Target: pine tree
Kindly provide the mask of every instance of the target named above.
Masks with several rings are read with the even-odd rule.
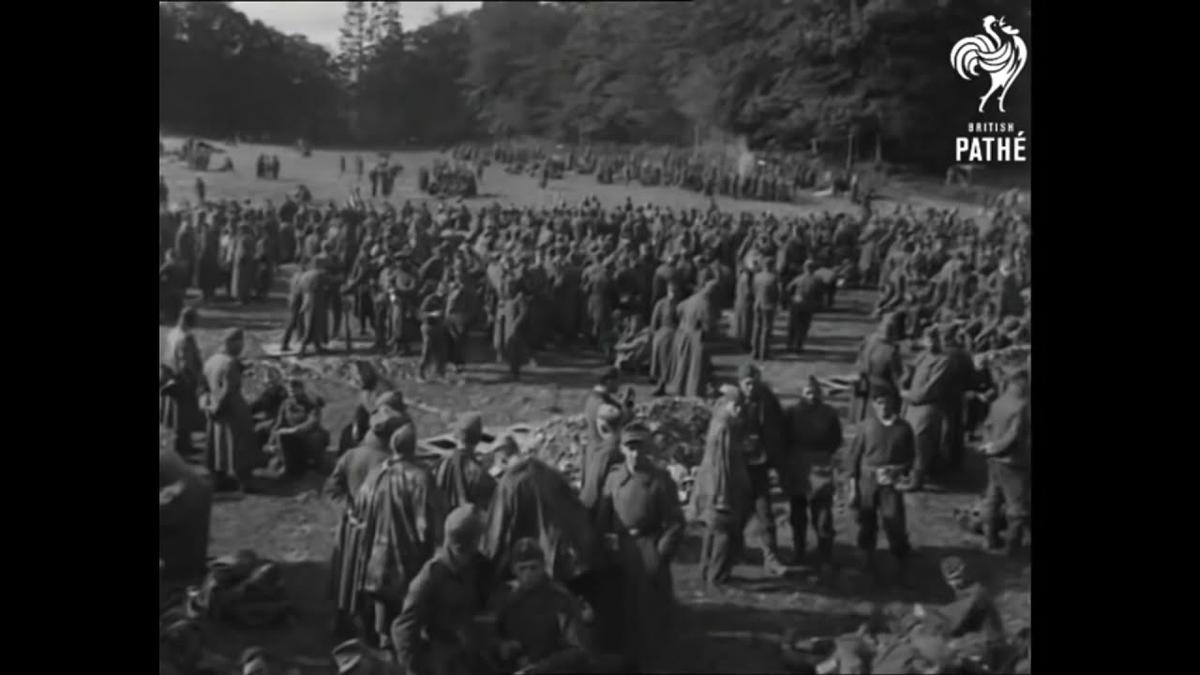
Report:
[[[380,2],[380,11],[381,17],[380,21],[381,31],[380,41],[385,42],[402,38],[403,34],[403,29],[400,11],[400,2],[396,1]]]
[[[339,38],[337,63],[343,77],[351,84],[356,83],[359,79],[366,61],[367,44],[366,33],[368,22],[366,3],[359,1],[348,1]]]

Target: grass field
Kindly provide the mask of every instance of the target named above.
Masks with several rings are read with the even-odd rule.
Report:
[[[983,554],[952,520],[952,508],[968,504],[982,488],[981,462],[973,456],[966,479],[951,491],[908,495],[910,534],[917,549],[913,591],[873,591],[852,573],[845,574],[835,590],[821,589],[806,578],[764,579],[758,566],[742,565],[734,570],[746,592],[716,604],[698,594],[699,531],[690,531],[673,571],[684,612],[666,669],[702,672],[784,672],[772,638],[791,626],[817,636],[854,628],[876,606],[891,612],[906,611],[914,602],[941,603],[951,599],[938,578],[937,563],[943,555],[959,554],[980,568],[996,583],[1006,623],[1028,622],[1030,609],[1030,567]],[[299,614],[289,628],[262,632],[240,632],[216,625],[208,628],[209,647],[232,659],[242,647],[257,643],[279,654],[317,658],[327,656],[333,645],[327,631],[331,608],[324,598],[337,511],[315,495],[322,478],[312,475],[303,484],[214,506],[210,555],[222,555],[245,547],[286,564],[289,591]],[[416,424],[422,437],[441,433],[459,412],[479,410],[489,426],[538,421],[558,413],[577,413],[602,361],[596,353],[544,353],[518,384],[504,381],[482,335],[471,344],[468,373],[443,383],[400,382],[405,398],[415,403]],[[202,173],[210,198],[270,199],[278,203],[300,183],[307,186],[317,201],[344,199],[355,182],[353,175],[339,176],[338,152],[317,150],[304,159],[291,148],[242,145],[228,149],[237,170],[233,173]],[[815,319],[808,350],[802,358],[786,355],[763,365],[764,376],[786,405],[796,399],[809,375],[839,375],[849,370],[862,337],[874,327],[868,315],[875,293],[851,290],[840,294],[836,309]],[[705,197],[676,189],[596,184],[591,176],[571,176],[541,191],[533,178],[509,175],[494,165],[484,175],[479,202],[549,205],[559,199],[574,202],[593,194],[606,205],[655,203],[684,208],[707,208]],[[284,268],[269,301],[243,308],[218,300],[201,307],[200,343],[206,358],[215,348],[221,332],[232,325],[245,328],[255,343],[277,342],[286,322]],[[324,423],[335,435],[350,418],[353,391],[341,381],[318,377],[311,384],[328,402]],[[854,209],[846,200],[815,200],[803,205],[786,205],[718,199],[721,209],[798,213]],[[424,200],[415,187],[418,167],[431,164],[436,152],[393,153],[392,158],[405,166],[392,201]],[[177,161],[159,159],[172,202],[193,201],[196,174]],[[849,565],[857,562],[851,512],[838,507],[838,558]],[[281,181],[255,180],[253,163],[260,151],[280,156]],[[714,357],[719,377],[730,376],[744,355],[720,352]],[[790,549],[791,537],[784,504],[775,504],[781,548]],[[943,200],[909,197],[918,206],[947,204]],[[649,395],[650,386],[636,382],[639,400]],[[177,147],[182,139],[166,139],[167,148]],[[775,333],[782,343],[783,318]],[[330,672],[328,665],[305,672]],[[352,171],[353,153],[345,153]],[[160,351],[165,328],[160,328]]]

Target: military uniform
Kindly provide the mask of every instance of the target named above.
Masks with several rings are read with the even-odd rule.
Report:
[[[287,474],[294,477],[303,475],[308,468],[317,466],[329,445],[330,435],[320,424],[320,413],[324,405],[323,400],[319,397],[303,394],[290,396],[283,403],[280,409],[276,425],[279,451]],[[296,429],[291,433],[277,433],[282,428]]]
[[[506,584],[493,601],[496,611],[496,632],[501,640],[512,641],[520,644],[520,652],[509,666],[523,667],[536,664],[538,673],[566,673],[587,671],[586,628],[583,621],[581,602],[564,587],[547,578],[534,588],[522,589],[514,581]]]
[[[851,446],[848,458],[850,478],[857,482],[858,488],[857,514],[859,547],[870,555],[875,550],[880,522],[892,553],[901,564],[907,559],[910,549],[906,526],[904,494],[895,487],[913,464],[915,454],[913,429],[906,421],[896,416],[890,425],[872,416],[866,420]]]
[[[984,425],[985,440],[993,445],[988,458],[988,485],[985,497],[985,534],[993,547],[999,543],[999,525],[1003,514],[1008,524],[1008,544],[1009,554],[1016,554],[1023,544],[1025,531],[1029,526],[1030,490],[1030,413],[1028,400],[1009,391],[994,402]]]
[[[797,561],[803,559],[807,546],[807,528],[811,522],[817,541],[818,555],[822,563],[832,563],[833,544],[835,536],[833,514],[834,489],[832,459],[843,441],[841,424],[836,410],[823,402],[803,402],[790,411],[787,455],[784,466],[778,471],[784,491],[790,501],[789,516],[792,529],[794,553]]]
[[[763,270],[757,273],[753,279],[754,303],[754,322],[752,344],[752,355],[755,360],[764,361],[769,359],[770,343],[771,334],[779,299],[779,287],[777,275],[772,271]]]
[[[599,519],[599,532],[610,537],[610,551],[623,576],[623,644],[627,657],[634,663],[643,662],[670,633],[670,621],[675,600],[670,563],[681,540],[685,524],[676,485],[667,472],[649,465],[642,465],[632,470],[624,463],[611,469],[605,481]]]
[[[481,633],[475,628],[474,616],[485,607],[485,583],[478,558],[466,563],[456,563],[442,548],[424,565],[409,586],[401,611],[391,626],[391,635],[399,663],[412,675],[470,675],[478,670],[483,645]]]

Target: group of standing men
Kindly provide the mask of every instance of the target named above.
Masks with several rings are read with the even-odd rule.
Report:
[[[588,402],[592,438],[590,462],[581,494],[576,494],[559,471],[530,456],[519,455],[511,438],[501,445],[492,464],[475,454],[482,435],[482,419],[475,412],[462,415],[456,428],[457,447],[431,466],[416,456],[416,431],[399,392],[364,393],[360,411],[370,416],[359,444],[342,456],[328,482],[326,493],[344,506],[333,562],[333,585],[339,613],[339,632],[393,652],[398,663],[413,673],[524,672],[630,672],[653,663],[669,635],[673,588],[669,567],[685,526],[673,480],[649,460],[652,438],[646,426],[629,421],[627,403],[612,398],[617,374],[608,372]]]
[[[260,154],[256,160],[256,177],[260,179],[265,179],[278,180],[280,175],[280,161],[277,155],[268,156],[264,154]]]

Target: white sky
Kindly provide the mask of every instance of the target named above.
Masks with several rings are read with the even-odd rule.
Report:
[[[345,8],[345,2],[264,2],[230,2],[232,6],[253,20],[257,19],[285,34],[302,34],[312,42],[327,47],[331,52],[336,50],[338,34]],[[448,14],[477,8],[481,2],[401,2],[401,19],[405,30],[415,29],[430,22],[434,15],[434,7],[440,3]]]

